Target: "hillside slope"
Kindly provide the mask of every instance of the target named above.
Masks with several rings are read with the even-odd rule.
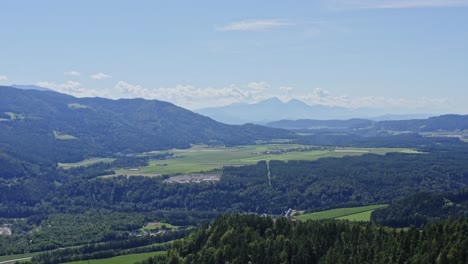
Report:
[[[130,153],[172,148],[183,148],[188,147],[192,144],[220,144],[231,145],[253,143],[257,140],[268,140],[274,138],[282,138],[293,137],[292,133],[283,130],[251,125],[238,126],[226,125],[163,101],[138,99],[127,99],[113,100],[101,98],[79,98],[54,92],[15,89],[11,87],[0,87],[0,143],[11,147],[21,155],[35,160],[74,161],[88,157],[108,155],[117,152]]]

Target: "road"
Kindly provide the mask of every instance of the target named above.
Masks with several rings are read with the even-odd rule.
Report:
[[[269,163],[271,161],[267,160],[266,162],[267,166],[267,170],[268,172],[267,174],[270,187],[271,185],[271,175]]]

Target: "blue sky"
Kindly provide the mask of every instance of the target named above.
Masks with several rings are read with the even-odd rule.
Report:
[[[357,108],[362,107],[382,108],[392,112],[468,113],[468,31],[468,0],[379,0],[262,1],[39,1],[5,0],[0,2],[0,85],[15,84],[36,84],[77,96],[100,96],[112,98],[128,98],[139,97],[169,101],[191,109],[242,102],[252,103],[274,96],[287,100],[294,98],[313,104],[322,104]]]

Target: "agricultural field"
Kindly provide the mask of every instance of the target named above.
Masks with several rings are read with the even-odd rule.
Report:
[[[345,220],[354,221],[370,221],[371,212],[379,208],[387,207],[389,205],[383,204],[379,205],[374,205],[357,207],[345,208],[340,208],[323,211],[306,214],[299,215],[294,217],[302,221],[312,220],[329,219]]]
[[[174,158],[170,159],[151,161],[149,166],[143,167],[137,172],[123,169],[116,171],[116,175],[127,175],[166,174],[170,175],[194,173],[204,171],[209,171],[222,168],[224,166],[236,166],[254,164],[263,160],[315,160],[320,158],[335,157],[354,156],[368,154],[374,154],[383,155],[390,152],[411,153],[417,153],[415,150],[399,148],[345,148],[323,147],[317,147],[293,144],[269,144],[265,145],[249,145],[233,147],[211,147],[200,145],[193,146],[192,148],[182,150],[176,149],[164,152],[174,153]],[[152,152],[153,154],[159,152]]]
[[[126,255],[103,259],[94,259],[81,261],[71,262],[67,262],[67,264],[121,264],[132,264],[139,261],[145,260],[150,257],[166,253],[163,251],[159,252],[142,253]]]
[[[79,162],[73,163],[59,163],[58,166],[65,169],[73,168],[74,167],[87,166],[102,162],[105,163],[110,163],[114,161],[116,159],[112,158],[94,158],[90,159],[87,159]]]

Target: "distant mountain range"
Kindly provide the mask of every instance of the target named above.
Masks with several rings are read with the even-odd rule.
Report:
[[[24,90],[30,90],[47,91],[55,91],[48,88],[43,87],[34,85],[20,85],[14,84],[10,86],[12,87]]]
[[[231,124],[236,124],[253,123],[264,124],[273,121],[288,119],[294,120],[299,119],[316,119],[321,120],[338,119],[365,118],[375,120],[400,120],[418,118],[426,118],[432,115],[427,114],[409,115],[386,115],[386,113],[380,110],[367,108],[353,109],[348,108],[319,105],[309,105],[299,100],[294,99],[287,102],[283,102],[277,98],[271,98],[257,103],[251,104],[238,103],[220,107],[203,108],[195,111],[200,114],[210,117],[220,122]]]
[[[294,137],[293,133],[284,130],[253,125],[246,125],[240,126],[223,124],[206,117],[166,102],[154,100],[134,99],[125,99],[115,100],[100,98],[78,98],[56,92],[46,91],[40,91],[36,86],[22,89],[0,86],[0,147],[10,149],[21,157],[58,161],[76,161],[89,157],[108,156],[118,152],[125,153],[132,153],[162,149],[179,148],[185,148],[193,144],[216,144],[233,145],[254,143],[258,140],[265,140]]]
[[[395,131],[411,132],[416,133],[424,132],[447,131],[462,131],[468,129],[468,115],[443,115],[424,119],[398,120],[376,121],[365,119],[333,120],[314,120],[310,119],[288,120],[282,120],[268,123],[267,126],[278,128],[297,130],[310,129],[308,130],[327,129],[360,130]]]

